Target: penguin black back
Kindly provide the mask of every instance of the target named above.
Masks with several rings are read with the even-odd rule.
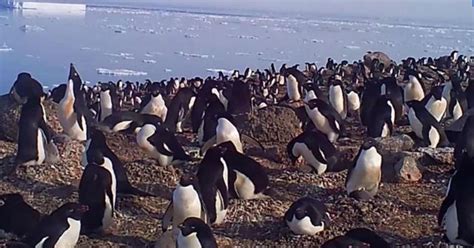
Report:
[[[17,193],[12,194],[6,194],[0,195],[0,229],[3,229],[4,231],[13,233],[21,237],[29,233],[34,230],[40,221],[42,215],[36,210],[26,203],[21,195]]]
[[[39,98],[44,96],[43,89],[41,85],[37,80],[33,79],[29,73],[23,72],[18,74],[17,78],[12,87],[10,91],[10,95],[13,99],[19,103],[25,103],[28,98]]]

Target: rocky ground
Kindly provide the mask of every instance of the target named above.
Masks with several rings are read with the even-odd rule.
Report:
[[[447,246],[441,242],[441,232],[437,224],[437,213],[445,192],[452,164],[423,159],[422,178],[416,182],[400,182],[394,175],[393,162],[384,163],[383,181],[378,194],[374,199],[366,202],[359,202],[347,197],[344,187],[346,171],[328,173],[319,176],[308,170],[304,165],[294,166],[287,161],[283,148],[275,149],[267,144],[268,153],[275,152],[284,154],[257,156],[253,157],[264,166],[269,174],[271,187],[277,192],[274,198],[248,201],[232,200],[225,224],[213,228],[220,247],[317,247],[325,241],[354,227],[367,227],[374,230],[393,244],[423,246]],[[145,198],[141,197],[118,197],[118,214],[111,234],[93,239],[83,236],[79,240],[78,247],[145,247],[153,245],[161,234],[160,220],[166,208],[173,190],[182,173],[196,171],[198,161],[180,166],[160,166],[138,149],[134,137],[120,134],[107,135],[109,145],[123,161],[129,173],[132,184],[158,196]],[[0,193],[20,192],[24,196],[26,201],[43,213],[49,213],[63,203],[69,201],[76,201],[78,197],[77,191],[82,169],[79,163],[83,145],[76,141],[61,140],[59,147],[61,163],[27,167],[21,166],[14,170],[13,161],[17,144],[0,140]],[[326,203],[332,220],[331,224],[326,230],[314,237],[294,236],[283,223],[283,215],[293,201],[305,195],[310,195]],[[338,147],[344,151],[346,156],[353,157],[362,141],[363,130],[355,119],[350,119],[350,137],[339,142]],[[179,139],[188,150],[196,150],[195,135],[188,132],[179,135]],[[6,242],[18,238],[8,234],[0,235],[0,246]],[[400,132],[409,132],[409,127],[402,127]],[[50,120],[58,132],[56,120]],[[396,151],[388,151],[387,156],[395,155]],[[408,149],[414,151],[416,147]]]

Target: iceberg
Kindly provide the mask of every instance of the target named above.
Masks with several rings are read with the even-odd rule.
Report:
[[[97,68],[96,70],[98,74],[102,75],[119,76],[145,76],[149,74],[146,72],[137,71],[126,69],[111,69],[101,68]]]
[[[13,49],[7,46],[5,42],[1,47],[0,45],[0,52],[8,52],[13,51]]]

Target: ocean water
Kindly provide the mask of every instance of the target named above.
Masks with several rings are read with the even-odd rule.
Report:
[[[470,26],[450,24],[426,24],[399,22],[391,20],[367,20],[349,17],[329,18],[304,17],[264,14],[227,14],[208,12],[196,12],[139,8],[121,8],[97,6],[88,8],[85,12],[28,11],[0,9],[0,93],[7,92],[19,72],[28,71],[48,89],[67,80],[69,63],[74,63],[83,79],[90,82],[123,80],[142,81],[148,78],[155,81],[183,76],[187,77],[215,75],[218,70],[229,71],[234,69],[257,68],[268,68],[273,61],[278,68],[282,63],[290,64],[309,62],[316,62],[321,67],[329,56],[338,61],[345,59],[350,62],[360,59],[368,51],[383,51],[396,61],[409,56],[419,57],[448,55],[454,48],[467,55],[473,55],[474,28]]]

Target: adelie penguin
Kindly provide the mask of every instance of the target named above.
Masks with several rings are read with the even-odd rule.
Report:
[[[202,197],[204,203],[206,208],[210,224],[219,224],[223,222],[226,215],[229,204],[229,169],[223,157],[227,149],[225,146],[217,146],[209,149],[206,153],[198,168],[197,176]]]
[[[155,115],[159,117],[164,121],[165,121],[167,115],[168,107],[166,106],[165,99],[164,100],[162,93],[158,90],[160,89],[156,89],[146,96],[142,103],[141,104],[141,108],[140,113],[145,114],[151,114]]]
[[[76,203],[65,203],[60,207],[49,215],[43,218],[34,231],[29,234],[24,240],[29,246],[38,248],[45,247],[74,247],[77,243],[79,238],[81,227],[81,220],[84,213],[88,210],[87,206]]]
[[[45,114],[41,98],[29,98],[22,108],[19,123],[19,127],[18,148],[16,158],[15,160],[17,164],[34,165],[39,165],[46,161],[55,162],[58,160],[58,150],[52,139],[53,132],[46,122]]]
[[[303,197],[294,202],[286,212],[284,217],[286,224],[290,229],[294,233],[298,235],[314,235],[324,230],[329,224],[330,220],[325,205],[319,201],[313,198],[309,197]]]
[[[229,183],[229,191],[230,197],[247,200],[267,197],[266,192],[269,186],[269,179],[267,174],[265,171],[263,166],[253,159],[237,151],[232,142],[228,141],[217,146],[226,148],[223,157],[224,161],[228,167],[229,175],[228,181]]]
[[[441,146],[442,147],[448,145],[449,142],[445,133],[444,128],[440,124],[428,111],[425,107],[422,102],[418,101],[411,101],[406,103],[409,107],[408,116],[409,121],[413,132],[415,133],[417,137],[421,139],[425,142],[427,146],[434,148]]]
[[[352,166],[348,171],[345,184],[348,195],[359,200],[366,200],[374,197],[377,193],[381,178],[382,155],[377,150],[375,140],[369,137],[362,145],[354,161]]]
[[[183,132],[182,125],[185,118],[189,113],[193,106],[196,99],[195,93],[189,88],[180,88],[177,93],[171,101],[167,113],[166,120],[163,125],[168,128],[171,132],[175,132],[175,131],[179,133]]]
[[[9,194],[4,194],[0,195],[0,229],[6,232],[13,233],[20,237],[30,233],[34,230],[40,221],[41,215],[37,210],[28,205],[23,198],[23,196],[17,193],[13,193]]]
[[[308,116],[311,120],[316,128],[327,136],[330,141],[334,143],[338,139],[340,135],[345,135],[344,125],[340,116],[334,108],[322,100],[318,99],[313,99],[308,102],[305,102],[305,108]]]
[[[109,161],[104,161],[104,165],[100,165],[93,163],[87,165],[83,173],[79,186],[79,202],[87,206],[89,210],[85,212],[81,222],[82,222],[81,233],[87,234],[104,232],[113,224],[113,220],[116,203],[116,190],[117,182],[112,170],[112,166]]]
[[[324,134],[318,131],[305,131],[289,142],[287,146],[287,152],[290,159],[293,163],[297,163],[295,162],[302,157],[315,171],[319,175],[320,175],[329,170],[330,172],[337,160],[336,155],[336,149],[334,146]]]
[[[432,116],[439,122],[441,121],[441,120],[444,116],[447,109],[447,100],[443,97],[442,92],[443,94],[443,87],[441,86],[434,86],[436,87],[432,87],[431,92],[427,95],[426,96],[423,101],[425,103],[425,107]]]
[[[404,93],[404,99],[405,103],[411,101],[416,100],[421,101],[425,96],[424,90],[423,87],[421,80],[421,74],[416,71],[416,70],[411,68],[407,68],[404,75],[404,81],[406,82],[403,87]]]
[[[292,66],[294,67],[286,68],[284,64],[280,70],[280,73],[286,78],[287,94],[287,98],[291,101],[299,101],[301,98],[301,93],[300,89],[302,84],[306,83],[306,79],[303,73],[297,69],[298,65]]]
[[[120,108],[119,103],[119,97],[117,94],[116,86],[113,84],[108,83],[110,84],[103,84],[100,86],[101,88],[99,95],[100,97],[98,117],[98,121],[102,121],[107,117],[111,115],[115,112]]]
[[[90,163],[94,163],[108,168],[111,164],[111,172],[115,178],[117,183],[116,188],[117,193],[125,194],[129,194],[141,196],[152,196],[152,194],[142,191],[132,186],[128,178],[127,171],[121,161],[109,147],[107,144],[106,139],[104,135],[101,131],[94,129],[90,129],[90,136],[86,143],[81,162],[84,167]]]
[[[388,97],[384,95],[379,97],[376,102],[372,109],[372,115],[373,121],[369,122],[367,128],[368,136],[373,138],[382,137],[382,138],[386,137],[391,136],[394,130],[395,120],[395,109],[391,101]]]
[[[332,239],[325,242],[321,247],[324,248],[337,248],[360,247],[383,248],[387,248],[391,247],[390,244],[372,230],[365,228],[356,228],[348,231],[345,235],[336,237]]]
[[[129,111],[121,111],[112,114],[104,119],[96,128],[107,133],[116,132],[137,133],[142,126],[148,123],[158,125],[162,125],[162,119],[155,115],[145,114]]]
[[[24,104],[30,98],[39,98],[44,96],[43,89],[41,85],[37,80],[33,79],[29,73],[23,72],[18,74],[17,78],[10,90],[10,95],[16,102],[20,104]]]
[[[152,157],[158,161],[161,166],[166,166],[170,164],[175,161],[190,161],[191,157],[187,154],[179,143],[174,134],[165,128],[151,124],[146,124],[138,131],[136,138],[138,145]]]
[[[186,219],[183,223],[179,225],[179,232],[177,238],[177,248],[217,248],[217,244],[211,229],[205,222],[198,218],[191,217]]]
[[[163,216],[162,223],[162,228],[163,232],[167,231],[171,225],[173,230],[186,219],[190,217],[194,217],[199,218],[207,222],[207,216],[205,206],[201,194],[197,177],[193,175],[183,175],[178,184],[173,192],[171,200]]]
[[[69,77],[66,87],[65,93],[62,97],[59,103],[58,119],[65,133],[74,140],[85,141],[87,138],[88,119],[91,119],[90,113],[85,101],[85,96],[82,87],[82,80],[73,65],[71,63]]]
[[[446,196],[441,205],[438,216],[438,223],[443,229],[445,233],[445,238],[451,243],[466,246],[474,246],[474,159],[474,146],[472,140],[469,146],[466,147],[464,153],[456,161],[456,171],[450,180],[447,191]]]
[[[347,96],[343,88],[343,84],[341,80],[337,79],[333,79],[335,80],[330,81],[329,90],[329,101],[332,106],[341,117],[343,119],[345,119],[347,115]]]

